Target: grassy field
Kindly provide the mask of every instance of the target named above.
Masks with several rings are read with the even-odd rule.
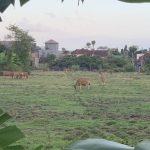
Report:
[[[0,77],[0,108],[12,115],[13,119],[7,123],[10,124],[15,124],[26,134],[26,138],[20,141],[27,149],[32,150],[36,145],[44,144],[46,149],[59,150],[72,141],[84,138],[93,137],[100,137],[133,146],[137,144],[140,141],[146,138],[150,138],[150,76],[146,75],[140,75],[133,73],[115,73],[107,75],[106,82],[104,87],[98,77],[97,73],[93,72],[76,72],[72,73],[56,72],[32,72],[32,75],[27,79],[12,79],[8,77]],[[74,79],[79,77],[87,77],[91,79],[92,84],[90,89],[84,88],[77,92],[73,88]]]

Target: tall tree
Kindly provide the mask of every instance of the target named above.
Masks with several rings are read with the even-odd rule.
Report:
[[[20,60],[23,68],[26,69],[28,68],[30,63],[31,57],[31,49],[33,45],[34,40],[29,34],[28,36],[28,32],[24,31],[18,27],[13,25],[11,25],[7,28],[10,32],[10,35],[9,33],[8,38],[12,40],[13,41],[14,41],[13,47],[14,53],[16,53],[17,56]]]
[[[132,45],[134,46],[130,46],[129,49],[129,53],[127,54],[131,57],[134,57],[135,53],[138,49],[138,46]]]
[[[135,57],[135,53],[138,49],[138,47],[134,45],[129,47],[129,53],[128,51],[129,58],[130,56],[133,64],[134,64]]]
[[[90,48],[91,47],[91,43],[89,42],[86,43],[87,48]]]
[[[5,52],[7,51],[6,45],[5,47],[4,45],[0,43],[0,53]]]
[[[92,47],[93,45],[93,51],[94,49],[94,45],[95,47],[96,41],[94,39],[92,42],[91,40]]]
[[[50,68],[51,66],[52,68],[53,63],[54,64],[56,57],[54,54],[48,54],[47,58],[47,62]]]
[[[124,56],[128,56],[128,48],[126,44],[123,50],[123,52]]]

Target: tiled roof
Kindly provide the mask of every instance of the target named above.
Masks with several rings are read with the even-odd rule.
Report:
[[[44,43],[47,43],[50,44],[48,43],[53,44],[58,44],[58,42],[54,41],[56,40],[51,39],[46,42]]]
[[[93,52],[87,49],[77,49],[71,53],[74,55],[81,55],[79,54],[86,55],[91,55],[92,53]]]
[[[75,55],[86,55],[90,56],[95,55],[93,56],[107,57],[109,53],[109,51],[107,50],[95,50],[81,49],[77,49],[70,54]]]
[[[107,50],[95,50],[94,53],[95,56],[106,57],[108,56],[109,51]]]

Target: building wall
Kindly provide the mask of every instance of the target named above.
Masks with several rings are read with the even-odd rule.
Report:
[[[46,55],[51,54],[53,54],[57,56],[58,55],[59,55],[58,47],[58,43],[45,43],[45,53]]]
[[[145,54],[137,54],[137,59],[138,61],[140,57],[144,55]]]
[[[35,58],[34,63],[35,68],[39,68],[39,58]]]
[[[39,54],[37,50],[36,52],[32,52],[32,56],[31,54],[32,58],[32,63],[33,67],[38,68],[39,68]]]
[[[55,50],[58,51],[58,43],[45,43],[45,49],[48,50],[53,50],[51,51]]]

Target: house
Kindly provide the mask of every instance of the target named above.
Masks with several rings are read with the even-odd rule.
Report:
[[[73,55],[77,57],[85,55],[86,56],[97,56],[103,58],[109,56],[109,50],[90,50],[82,48],[83,49],[77,49],[71,53]]]
[[[37,46],[36,47],[36,43],[33,43],[31,50],[31,52],[29,52],[29,53],[31,60],[31,65],[36,68],[39,68],[39,52],[41,48]],[[7,49],[11,49],[14,45],[16,41],[0,41],[0,45],[2,45],[6,47]]]
[[[142,70],[141,69],[149,58],[150,58],[150,52],[146,50],[140,50],[142,51],[137,51],[136,54],[135,67],[136,65],[137,71],[138,71]]]
[[[35,44],[37,43],[34,43],[32,47],[31,54],[31,63],[32,67],[36,68],[40,68],[39,67],[40,53],[41,49],[40,47]]]
[[[138,61],[142,67],[150,57],[150,52],[148,52],[144,54],[139,57]]]
[[[70,56],[71,54],[71,52],[67,50],[63,50],[61,55],[64,56]]]
[[[15,43],[15,41],[0,41],[0,45],[2,45],[9,49],[12,48]]]
[[[108,57],[110,55],[109,50],[93,50],[93,55],[96,56],[103,58]]]
[[[100,46],[96,49],[98,50],[107,51],[109,48],[106,46]]]
[[[134,63],[140,65],[138,66],[143,66],[144,62],[144,55],[147,54],[147,50],[138,50],[140,51],[136,51],[135,54],[135,60],[136,58],[135,62],[137,63]]]
[[[85,55],[86,56],[92,56],[92,51],[91,51],[87,49],[81,48],[83,49],[76,49],[75,51],[71,52],[71,54],[77,57]]]
[[[47,56],[49,54],[53,54],[57,56],[59,55],[59,49],[58,51],[59,45],[59,43],[52,39],[51,39],[46,42],[45,43],[45,56]]]

